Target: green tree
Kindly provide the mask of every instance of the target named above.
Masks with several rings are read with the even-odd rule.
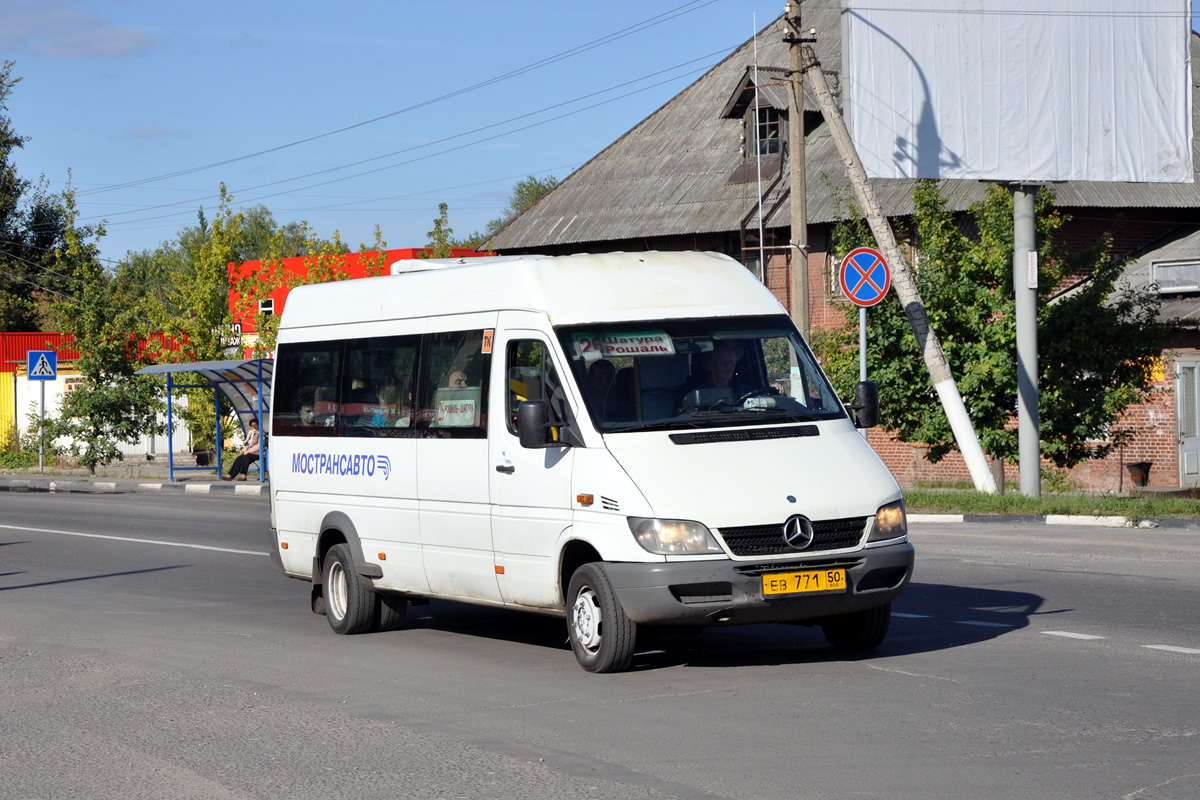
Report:
[[[486,231],[487,237],[493,235],[517,216],[533,205],[543,196],[557,186],[558,180],[552,175],[542,178],[538,178],[532,174],[514,184],[507,206],[500,217],[490,220],[487,225]]]
[[[162,432],[156,416],[161,407],[159,381],[134,373],[147,363],[147,342],[149,334],[143,309],[126,304],[126,288],[99,264],[97,242],[104,234],[103,227],[76,227],[77,213],[71,188],[63,193],[63,215],[67,222],[64,246],[55,252],[57,270],[69,277],[70,296],[53,304],[51,315],[73,339],[72,346],[80,352],[75,364],[85,380],[65,395],[58,415],[47,421],[45,433],[51,438],[66,437],[72,441],[67,450],[81,464],[94,473],[96,468],[123,459],[118,444],[137,442],[142,436]]]
[[[1157,321],[1158,295],[1149,289],[1137,291],[1117,286],[1125,262],[1113,258],[1111,236],[1105,236],[1084,252],[1065,253],[1054,236],[1069,219],[1053,208],[1052,194],[1045,188],[1038,194],[1035,219],[1039,254],[1039,368],[1041,453],[1058,467],[1069,467],[1091,458],[1102,458],[1131,434],[1113,427],[1123,410],[1150,397],[1153,390],[1153,370],[1165,340],[1165,328]],[[934,181],[922,181],[914,192],[915,213],[912,221],[917,253],[915,281],[986,452],[1010,461],[1019,457],[1018,431],[1010,424],[1016,419],[1015,306],[1012,283],[1013,226],[1011,197],[1003,187],[991,185],[984,200],[961,219],[947,209]],[[935,463],[956,445],[901,305],[894,294],[868,312],[868,371],[881,388],[881,422],[903,441],[929,446],[928,458]],[[814,342],[840,392],[849,393],[857,376],[857,308],[848,308],[846,326]],[[867,241],[861,220],[853,216],[834,231],[839,253]],[[1079,285],[1052,300],[1072,280]]]
[[[531,175],[519,181],[513,186],[507,205],[500,216],[489,221],[483,231],[478,231],[463,239],[453,240],[453,246],[479,250],[487,240],[514,218],[538,201],[543,196],[558,185],[558,179],[551,175],[541,179]]]
[[[69,278],[55,268],[54,250],[64,245],[65,222],[61,200],[48,191],[44,178],[35,185],[19,176],[14,161],[15,153],[29,139],[16,133],[7,114],[7,99],[20,79],[12,75],[13,61],[4,61],[0,66],[0,331],[45,331],[48,302],[65,291]]]
[[[448,222],[448,205],[444,203],[439,203],[439,215],[434,221],[434,228],[426,234],[429,238],[425,251],[421,254],[421,258],[447,258],[451,257],[454,244],[452,237],[453,231]]]

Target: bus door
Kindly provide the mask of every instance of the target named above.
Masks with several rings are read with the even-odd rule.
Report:
[[[561,603],[557,588],[557,544],[563,531],[569,527],[572,513],[571,483],[573,452],[569,447],[555,446],[539,449],[523,449],[518,441],[517,405],[524,400],[546,400],[550,422],[563,422],[568,394],[560,378],[567,373],[554,360],[549,335],[533,329],[512,328],[504,323],[520,325],[522,312],[501,312],[501,324],[496,337],[494,374],[500,379],[493,382],[489,440],[493,538],[496,566],[503,598],[509,603],[545,608],[559,607]]]

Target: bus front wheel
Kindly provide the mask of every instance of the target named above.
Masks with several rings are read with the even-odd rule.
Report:
[[[597,673],[619,672],[627,669],[632,661],[636,645],[636,624],[628,618],[613,590],[602,564],[590,563],[578,567],[571,579],[567,596],[566,609],[570,644],[579,663],[586,671]]]

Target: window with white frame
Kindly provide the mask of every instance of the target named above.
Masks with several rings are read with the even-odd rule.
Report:
[[[1151,263],[1151,280],[1158,286],[1159,294],[1170,294],[1184,292],[1200,292],[1200,260],[1181,260],[1177,261],[1155,261]]]

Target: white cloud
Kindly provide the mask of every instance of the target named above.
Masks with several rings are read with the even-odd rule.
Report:
[[[177,132],[166,130],[153,123],[141,124],[130,129],[129,134],[132,138],[147,138],[170,137],[179,136]]]
[[[153,45],[153,38],[144,31],[134,28],[116,26],[93,14],[78,8],[81,3],[70,0],[42,0],[38,3],[21,0],[0,0],[0,18],[5,21],[0,27],[0,49],[11,52],[22,51],[38,57],[54,59],[117,59],[146,53]]]

